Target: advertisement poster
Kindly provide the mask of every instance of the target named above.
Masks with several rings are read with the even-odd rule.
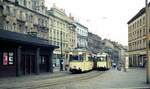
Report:
[[[4,52],[3,55],[3,65],[8,65],[8,56],[6,52]]]
[[[10,65],[13,64],[13,52],[9,52],[9,63]]]

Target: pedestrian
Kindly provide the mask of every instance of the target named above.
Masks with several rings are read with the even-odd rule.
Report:
[[[116,63],[114,63],[112,64],[114,69],[116,68]]]

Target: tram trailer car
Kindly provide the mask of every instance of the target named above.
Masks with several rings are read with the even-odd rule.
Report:
[[[93,69],[94,64],[92,60],[93,59],[90,59],[88,55],[88,51],[79,50],[75,50],[71,52],[70,51],[69,65],[69,71],[73,73],[79,73],[89,71]]]
[[[97,59],[96,63],[97,61],[96,65],[98,70],[103,70],[101,71],[108,70],[111,68],[111,61],[109,55],[107,53],[103,53],[98,55],[97,54]]]

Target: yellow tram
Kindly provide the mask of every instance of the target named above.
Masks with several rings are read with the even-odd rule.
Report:
[[[102,53],[97,55],[96,68],[99,70],[107,70],[111,68],[111,61],[109,55],[106,53]]]
[[[89,57],[88,52],[89,51],[83,50],[75,50],[70,52],[69,63],[69,71],[73,73],[85,72],[93,69],[93,62],[91,58]]]

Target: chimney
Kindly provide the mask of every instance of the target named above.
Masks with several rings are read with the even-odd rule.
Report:
[[[71,14],[70,12],[69,14],[69,18],[74,21],[74,18]]]
[[[56,8],[56,3],[53,3],[53,7]]]

